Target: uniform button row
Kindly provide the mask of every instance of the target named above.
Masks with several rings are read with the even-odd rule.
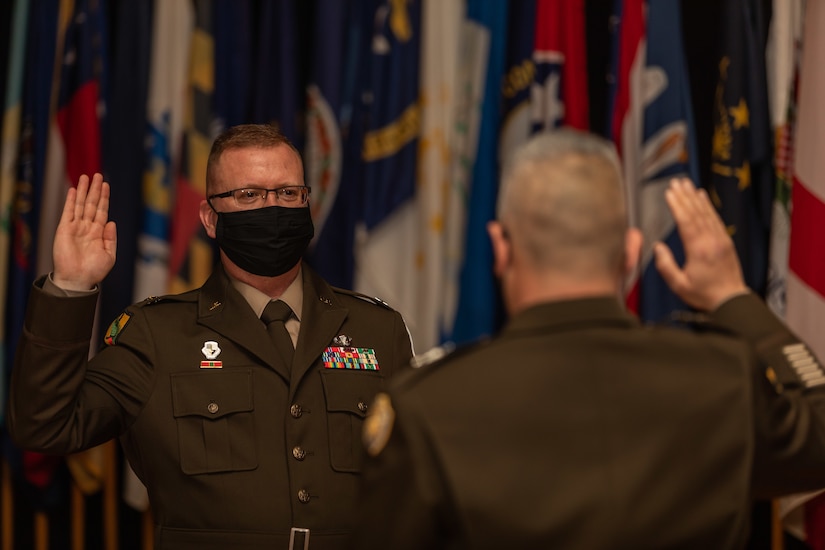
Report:
[[[306,457],[306,452],[299,446],[295,446],[292,450],[292,454],[295,459],[301,461]]]

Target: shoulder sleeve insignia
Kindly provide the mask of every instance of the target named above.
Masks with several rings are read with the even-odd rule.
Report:
[[[124,311],[111,323],[104,337],[105,344],[111,346],[115,345],[120,334],[125,328],[132,316],[126,311]]]
[[[365,421],[363,433],[363,442],[369,455],[374,457],[379,455],[385,447],[389,440],[393,427],[395,416],[395,412],[392,406],[390,398],[386,393],[379,393],[376,397],[368,415]]]

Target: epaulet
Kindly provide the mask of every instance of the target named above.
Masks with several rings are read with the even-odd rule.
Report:
[[[332,287],[332,290],[337,293],[352,296],[373,304],[378,305],[384,308],[393,311],[395,310],[383,300],[377,297],[371,296],[361,293],[350,290],[337,287]]]
[[[669,314],[664,320],[654,324],[653,326],[677,328],[681,328],[698,332],[713,332],[733,336],[738,336],[738,334],[730,328],[719,324],[713,321],[707,314],[700,312],[677,310]]]
[[[162,302],[166,300],[169,296],[148,296],[143,300],[134,304],[136,308],[137,307],[144,307],[154,305]]]
[[[133,315],[133,310],[154,305],[162,302],[185,301],[191,301],[195,294],[193,291],[180,294],[174,294],[159,296],[150,296],[141,301],[135,303],[128,307],[116,318],[111,322],[104,336],[103,342],[108,346],[115,346],[119,337],[126,328],[130,321]]]
[[[489,343],[490,338],[485,338],[477,341],[459,346],[452,342],[448,342],[440,346],[437,346],[421,354],[416,355],[411,359],[410,363],[413,368],[418,369],[426,368],[429,369],[435,366],[460,357]]]
[[[194,291],[185,292],[178,294],[172,294],[156,296],[149,296],[143,300],[134,304],[133,307],[144,307],[166,302],[189,302],[197,300],[198,290],[192,290]]]

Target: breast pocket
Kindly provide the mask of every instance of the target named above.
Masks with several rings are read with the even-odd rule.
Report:
[[[177,422],[181,468],[183,472],[190,475],[255,469],[258,465],[252,413],[254,408],[252,388],[252,369],[233,369],[173,374],[171,380],[174,416]]]
[[[364,419],[375,395],[381,390],[383,383],[382,375],[374,372],[339,370],[321,370],[321,375],[326,403],[328,423],[328,431],[331,465],[334,470],[344,472],[360,472],[363,454],[361,432]]]

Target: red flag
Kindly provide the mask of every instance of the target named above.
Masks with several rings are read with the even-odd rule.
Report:
[[[537,0],[536,7],[535,47],[534,57],[538,66],[536,74],[541,74],[542,65],[548,63],[552,66],[558,64],[558,94],[562,111],[559,118],[562,125],[585,130],[589,129],[589,105],[588,98],[584,0]],[[538,113],[538,119],[546,121],[548,113]],[[545,123],[545,128],[553,126]]]
[[[610,125],[611,137],[622,161],[624,182],[626,187],[628,214],[631,225],[638,225],[638,213],[635,206],[638,193],[638,184],[641,180],[641,159],[642,125],[644,106],[642,94],[642,80],[646,54],[645,21],[643,0],[617,0],[619,25],[614,47],[614,64],[613,75],[615,84]],[[639,276],[638,271],[627,283],[626,291],[628,308],[638,312],[639,292]]]
[[[825,54],[825,3],[808,1],[806,10],[802,57],[799,79],[799,94],[796,133],[794,137],[795,151],[791,197],[786,316],[787,325],[805,340],[819,358],[825,357],[825,341],[822,337],[822,328],[825,324],[825,257],[822,253],[822,236],[825,232],[825,164],[819,145],[825,137],[825,107],[821,102],[825,89],[825,72],[821,60]],[[806,539],[812,549],[825,549],[825,499],[821,495],[805,504]]]
[[[72,12],[61,12],[59,34],[63,40],[58,49],[61,54],[60,78],[54,84],[58,89],[56,113],[50,129],[46,175],[40,208],[40,224],[37,250],[38,260],[37,271],[41,273],[52,270],[52,244],[66,189],[76,184],[80,175],[102,172],[101,149],[101,128],[103,112],[103,95],[101,89],[104,68],[105,18],[102,3],[85,0],[77,0]],[[69,468],[82,489],[88,493],[98,490],[102,479],[102,464],[93,451],[68,456]],[[62,458],[24,451],[23,457],[24,473],[27,480],[43,489],[51,483],[56,469]]]

